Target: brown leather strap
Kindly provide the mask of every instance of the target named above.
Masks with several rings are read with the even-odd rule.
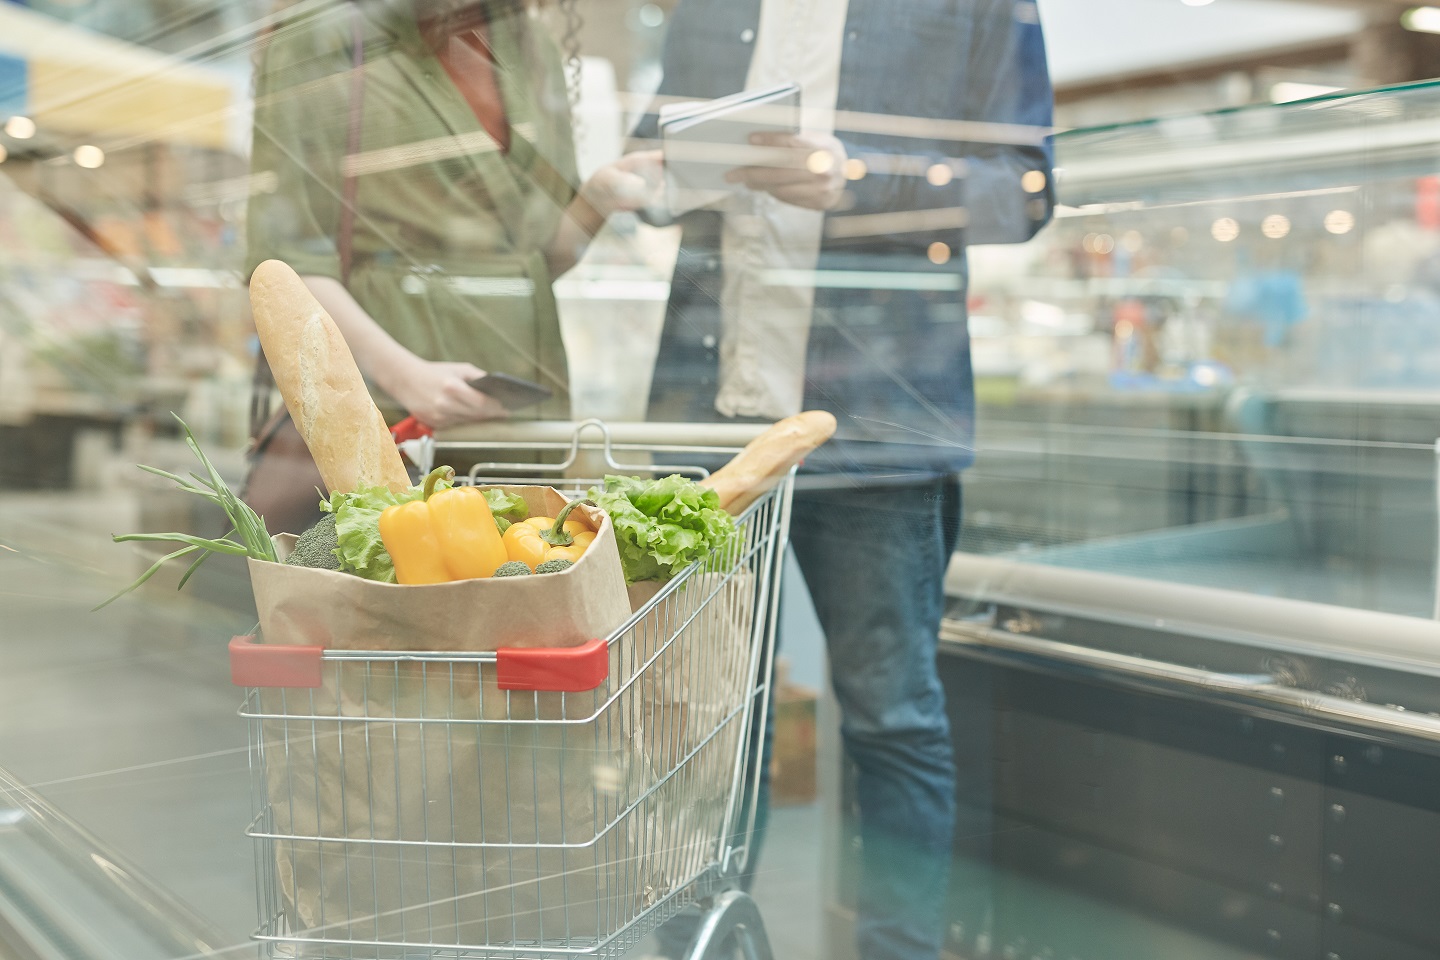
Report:
[[[271,394],[274,381],[272,371],[262,349],[257,348],[256,366],[252,382],[252,392],[249,419],[249,433],[252,453],[258,449],[262,435],[271,416]]]
[[[353,257],[353,234],[358,183],[352,166],[360,148],[364,105],[364,52],[363,19],[358,2],[352,2],[352,72],[346,152],[342,162],[343,187],[341,215],[337,240],[342,284],[348,285]]]

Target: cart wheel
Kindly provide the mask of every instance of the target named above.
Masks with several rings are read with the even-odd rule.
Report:
[[[685,960],[732,960],[737,949],[745,960],[774,960],[758,907],[748,894],[737,891],[728,891],[715,896],[712,908],[703,916],[699,931]]]

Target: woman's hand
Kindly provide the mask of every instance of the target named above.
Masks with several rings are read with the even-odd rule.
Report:
[[[575,264],[593,237],[597,235],[611,216],[617,213],[637,211],[657,202],[663,191],[663,155],[660,150],[630,153],[597,170],[580,189],[566,211],[548,249],[547,258],[552,275],[557,277]]]
[[[638,211],[658,200],[663,184],[663,154],[658,149],[627,154],[597,170],[581,188],[580,197],[593,208],[602,221],[615,213]]]
[[[844,168],[847,157],[843,144],[834,136],[822,134],[755,133],[750,140],[756,146],[776,148],[779,155],[776,163],[770,165],[743,167],[729,172],[725,178],[731,182],[741,183],[752,190],[768,192],[782,202],[814,210],[826,211],[837,205],[843,195],[846,182]]]
[[[387,389],[398,403],[421,422],[433,428],[441,428],[474,422],[507,418],[510,414],[498,401],[469,386],[469,382],[483,376],[484,372],[472,364],[459,362],[428,361],[413,357]]]
[[[470,387],[468,382],[485,374],[471,363],[425,361],[400,344],[360,307],[346,288],[337,280],[328,276],[308,275],[302,278],[319,302],[335,321],[362,372],[422,423],[437,428],[472,422],[507,418],[510,414],[498,401]]]

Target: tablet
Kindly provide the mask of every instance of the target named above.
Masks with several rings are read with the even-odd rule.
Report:
[[[659,128],[663,147],[671,211],[677,213],[703,206],[743,188],[740,184],[726,182],[725,175],[736,168],[790,161],[790,151],[753,145],[750,136],[759,132],[798,133],[800,126],[800,87],[792,81],[760,90],[748,91],[709,101],[665,105],[660,111]]]

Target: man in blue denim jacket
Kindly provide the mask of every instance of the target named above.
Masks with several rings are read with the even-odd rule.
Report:
[[[831,410],[840,422],[837,438],[810,459],[795,501],[792,540],[826,635],[845,748],[855,765],[863,851],[856,940],[863,960],[917,960],[939,956],[955,809],[955,770],[944,700],[935,662],[945,571],[960,529],[959,472],[972,461],[974,404],[966,318],[967,244],[1024,242],[1050,217],[1052,97],[1038,12],[1031,0],[683,0],[668,26],[659,99],[703,100],[793,79],[802,86],[803,132],[767,137],[764,145],[792,150],[796,162],[736,170],[730,178],[749,188],[744,217],[725,205],[682,215],[683,237],[651,392],[650,420],[704,421],[733,416],[770,419],[799,408]],[[803,325],[767,340],[765,322],[803,314]],[[799,343],[792,397],[784,380],[786,339]],[[656,138],[656,117],[644,118],[636,136]],[[775,292],[800,274],[807,289]],[[797,255],[813,226],[815,249]]]

